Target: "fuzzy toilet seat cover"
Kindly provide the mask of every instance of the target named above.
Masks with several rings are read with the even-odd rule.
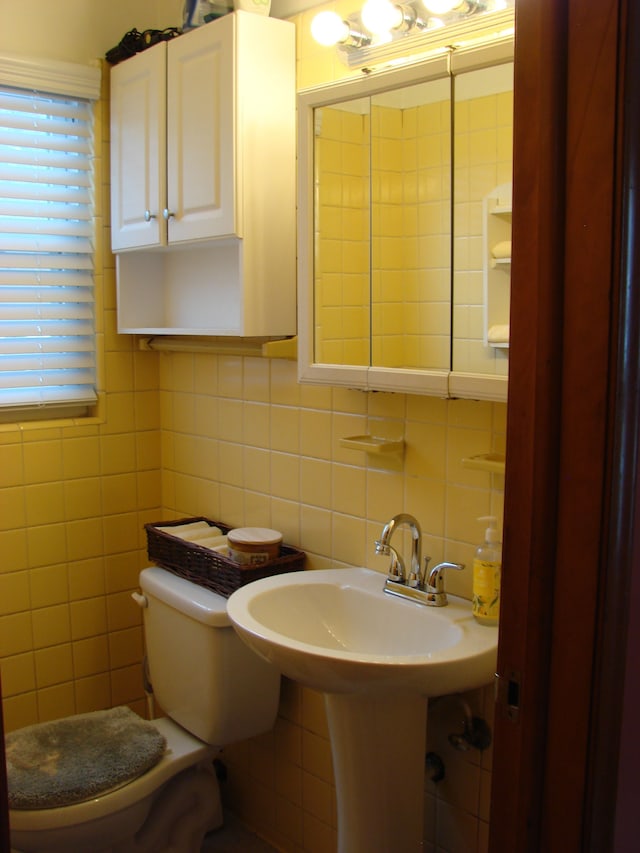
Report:
[[[6,735],[6,755],[10,808],[21,810],[55,808],[78,803],[125,784],[149,770],[161,759],[166,747],[165,738],[155,727],[123,705],[113,709],[88,713],[25,727]]]

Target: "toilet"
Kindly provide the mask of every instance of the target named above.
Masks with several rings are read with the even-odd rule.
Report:
[[[143,610],[148,669],[155,702],[166,715],[150,721],[166,740],[166,749],[156,764],[137,778],[106,792],[69,805],[50,808],[10,809],[11,844],[17,853],[174,853],[199,853],[204,834],[222,825],[223,820],[218,783],[212,761],[221,747],[262,733],[273,728],[279,704],[280,673],[248,648],[235,633],[226,611],[225,598],[161,568],[149,567],[140,572],[141,592],[133,595]],[[80,718],[67,718],[77,724]]]

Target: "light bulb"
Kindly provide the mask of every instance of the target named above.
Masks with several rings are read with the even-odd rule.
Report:
[[[403,14],[401,9],[389,0],[366,0],[361,12],[361,19],[364,26],[367,30],[375,35],[380,36],[388,35],[391,30],[401,26],[403,22]]]
[[[462,0],[422,0],[424,6],[429,13],[436,15],[445,14],[449,13],[462,4]]]
[[[349,35],[349,26],[336,12],[330,11],[324,11],[319,13],[312,19],[311,26],[311,33],[313,38],[320,44],[324,46],[332,46],[347,39]]]

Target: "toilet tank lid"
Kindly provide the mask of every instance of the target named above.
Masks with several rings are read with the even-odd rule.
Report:
[[[140,586],[143,592],[152,596],[190,617],[205,624],[217,627],[230,627],[232,624],[227,613],[227,599],[209,590],[159,567],[150,567],[142,570],[139,577]]]

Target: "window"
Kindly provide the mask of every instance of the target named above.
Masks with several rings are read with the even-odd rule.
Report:
[[[21,417],[15,410],[73,407],[74,414],[96,401],[93,265],[93,113],[91,100],[72,94],[55,94],[2,84],[2,64],[0,60],[0,417],[10,411],[14,420]]]

